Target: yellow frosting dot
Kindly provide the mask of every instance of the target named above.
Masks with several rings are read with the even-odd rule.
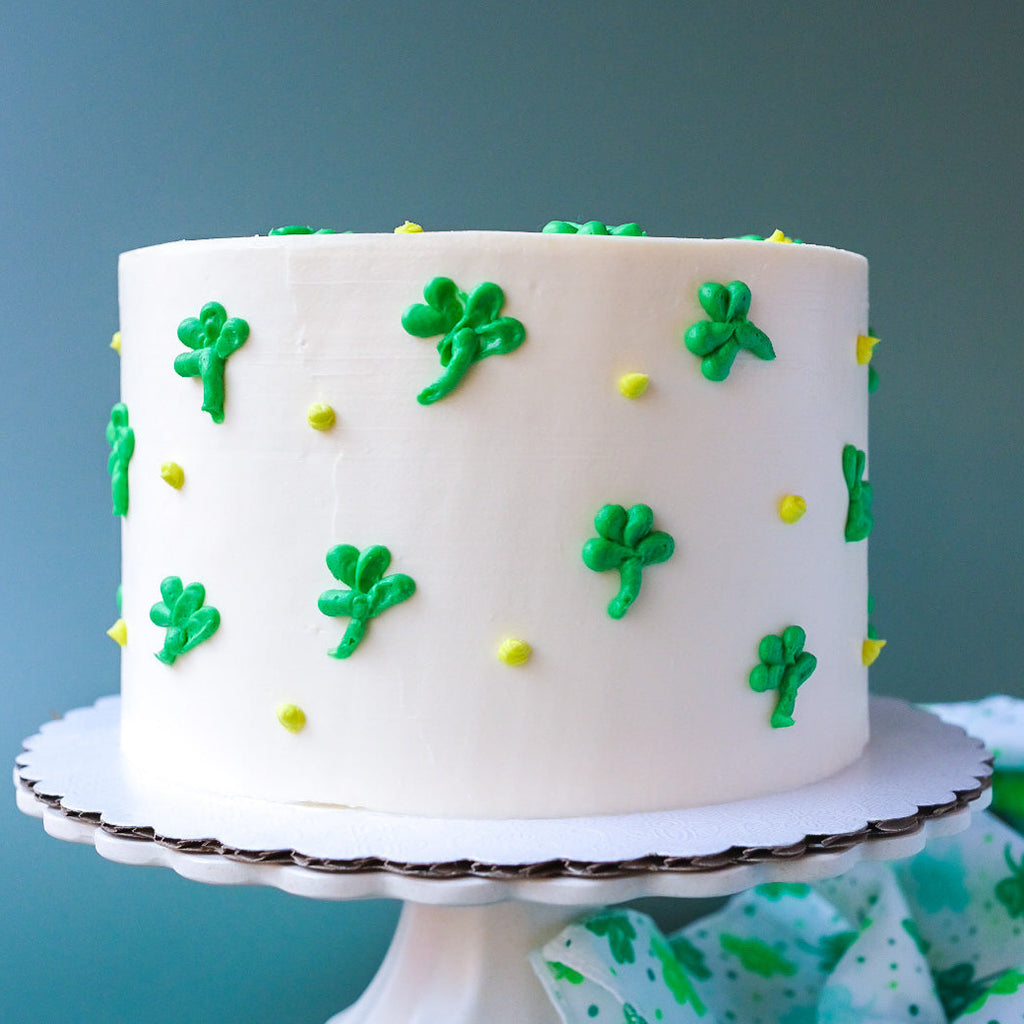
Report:
[[[874,348],[878,343],[880,339],[867,335],[858,335],[857,342],[856,356],[858,364],[865,365],[871,362]]]
[[[807,509],[807,505],[806,501],[802,496],[794,494],[787,494],[779,501],[779,514],[781,519],[788,524],[796,523],[805,513]]]
[[[625,374],[619,378],[618,385],[620,391],[622,395],[628,398],[637,398],[644,394],[649,384],[649,375],[639,372],[631,372]]]
[[[306,716],[302,709],[296,705],[288,703],[277,706],[276,713],[279,722],[284,728],[293,733],[298,733],[306,726]]]
[[[118,331],[113,334],[109,347],[120,354],[121,350],[121,345],[122,339],[121,332]]]
[[[315,403],[308,408],[307,413],[307,422],[314,430],[324,431],[328,430],[335,424],[336,418],[335,411],[330,405],[319,403]]]
[[[498,658],[508,666],[521,666],[528,661],[532,653],[532,648],[525,640],[514,638],[505,638],[498,648]]]
[[[179,490],[184,484],[185,477],[183,468],[178,464],[174,462],[166,462],[161,465],[160,472],[161,478],[172,487]]]
[[[878,657],[883,647],[886,645],[887,641],[883,639],[864,639],[862,646],[862,663],[866,666],[872,665]]]
[[[127,641],[127,630],[124,618],[120,618],[106,631],[107,635],[121,646],[124,647]]]
[[[780,229],[776,228],[772,235],[767,238],[765,241],[787,243],[791,243],[792,239],[784,234]]]
[[[420,225],[407,220],[402,224],[394,229],[394,234],[400,234],[404,233],[409,234],[422,233],[423,229]]]

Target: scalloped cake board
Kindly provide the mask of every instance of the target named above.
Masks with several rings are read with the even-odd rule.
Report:
[[[886,859],[912,855],[931,837],[967,827],[971,811],[987,805],[992,767],[984,744],[923,710],[891,698],[872,698],[870,744],[856,764],[819,783],[763,798],[686,810],[604,817],[521,820],[452,820],[390,815],[345,808],[280,804],[208,794],[135,779],[124,769],[119,746],[120,698],[110,696],[46,725],[26,743],[15,773],[21,809],[44,818],[47,830],[59,838],[94,843],[102,855],[130,864],[162,864],[198,881],[269,884],[304,895],[325,898],[391,897],[429,902],[481,903],[517,897],[557,903],[608,902],[644,895],[704,896],[731,892],[766,880],[823,877],[844,871],[862,857]]]

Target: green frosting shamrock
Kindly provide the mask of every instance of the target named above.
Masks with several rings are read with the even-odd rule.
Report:
[[[582,223],[554,220],[547,223],[542,229],[543,233],[625,236],[646,236],[646,232],[636,223],[628,223],[616,226],[608,226],[601,222],[594,220]]]
[[[325,228],[313,229],[312,227],[303,225],[286,225],[271,229],[268,233],[269,237],[278,236],[322,234],[332,234],[337,233],[335,229]]]
[[[674,539],[667,533],[653,530],[653,512],[649,506],[642,504],[633,505],[628,511],[621,505],[607,504],[595,516],[594,524],[599,536],[588,540],[583,548],[582,555],[585,566],[596,572],[618,570],[620,574],[620,589],[608,606],[608,615],[618,620],[623,617],[639,594],[644,566],[665,562],[673,555],[675,544]]]
[[[128,470],[129,463],[134,452],[135,440],[134,432],[129,425],[129,416],[127,406],[119,401],[112,408],[109,421],[106,427],[106,440],[111,449],[108,459],[108,470],[111,480],[112,502],[114,515],[126,515],[129,507]]]
[[[424,287],[425,304],[416,304],[409,307],[402,316],[402,327],[410,334],[419,338],[442,336],[437,346],[444,373],[437,381],[422,390],[417,397],[420,404],[429,405],[448,395],[460,382],[472,364],[492,355],[509,353],[519,347],[525,338],[525,327],[515,318],[499,316],[504,300],[504,293],[498,285],[486,282],[478,286],[468,297],[447,277],[436,277]]]
[[[339,645],[328,654],[343,660],[351,655],[365,635],[369,620],[390,607],[411,597],[416,588],[415,582],[407,575],[399,574],[384,576],[393,556],[385,546],[372,546],[361,552],[353,545],[337,545],[328,552],[326,558],[327,565],[334,577],[349,586],[351,590],[328,590],[321,594],[318,601],[319,611],[330,617],[350,616],[351,620]]]
[[[212,606],[204,606],[205,588],[199,583],[193,583],[184,588],[180,577],[170,576],[161,581],[160,590],[162,601],[153,605],[150,611],[150,619],[156,625],[167,629],[162,650],[156,653],[156,657],[165,664],[172,665],[178,656],[185,653],[214,634],[220,625],[220,612]]]
[[[793,713],[798,689],[815,670],[817,662],[815,655],[803,650],[806,639],[805,631],[797,625],[790,625],[779,635],[767,635],[759,642],[758,655],[761,663],[752,670],[749,677],[749,686],[756,692],[777,691],[778,699],[771,717],[771,726],[776,729],[794,725]]]
[[[192,351],[178,355],[174,362],[174,369],[181,377],[200,377],[203,384],[203,411],[208,412],[215,423],[224,422],[224,375],[227,358],[244,344],[249,334],[249,324],[244,320],[236,317],[228,318],[225,308],[218,302],[208,302],[202,309],[198,318],[190,317],[182,321],[177,330],[178,339]]]
[[[703,283],[698,292],[698,300],[710,319],[693,324],[685,333],[684,342],[689,351],[701,359],[701,371],[708,380],[718,382],[725,380],[739,351],[743,349],[768,362],[776,357],[770,338],[747,318],[752,295],[748,287],[743,281],[734,281],[726,285],[713,282]]]
[[[849,496],[848,512],[845,527],[845,540],[852,542],[868,538],[873,525],[872,503],[873,499],[871,483],[862,479],[864,473],[866,461],[865,453],[848,443],[842,450],[842,470]]]

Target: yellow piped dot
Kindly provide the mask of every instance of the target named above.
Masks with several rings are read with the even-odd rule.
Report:
[[[863,665],[870,666],[875,662],[887,641],[883,639],[865,639],[862,644],[862,661]]]
[[[807,505],[806,501],[802,496],[794,494],[787,494],[780,500],[778,509],[780,518],[785,522],[789,524],[794,524],[804,515],[807,509]]]
[[[120,354],[122,345],[122,339],[121,332],[118,331],[113,334],[109,347],[119,354]]]
[[[879,342],[879,338],[867,335],[858,335],[857,340],[856,356],[858,364],[862,365],[866,365],[871,362],[874,348]]]
[[[423,232],[423,228],[418,224],[406,220],[403,224],[394,229],[394,234],[414,234]]]
[[[649,375],[639,372],[631,372],[625,374],[619,378],[618,385],[620,391],[623,396],[629,398],[637,398],[644,394],[649,385]]]
[[[319,403],[315,403],[308,408],[307,413],[307,421],[310,427],[319,431],[325,431],[331,429],[334,425],[336,421],[336,417],[334,409],[330,405]]]
[[[127,638],[127,628],[124,618],[120,618],[106,631],[107,635],[122,647],[126,646]]]
[[[522,639],[512,638],[505,638],[498,648],[498,657],[504,664],[515,667],[523,665],[530,659],[532,652],[531,645]]]
[[[770,242],[792,243],[792,239],[784,234],[780,229],[776,228],[771,236],[765,239]]]
[[[183,468],[178,464],[174,462],[166,462],[161,465],[160,472],[161,477],[167,484],[176,489],[180,489],[183,485],[185,480],[185,476]]]
[[[295,704],[286,703],[278,706],[276,710],[276,715],[279,722],[284,728],[293,733],[298,733],[306,726],[306,716],[303,710]]]

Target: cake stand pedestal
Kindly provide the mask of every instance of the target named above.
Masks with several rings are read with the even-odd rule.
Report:
[[[827,780],[786,793],[712,807],[646,814],[530,821],[444,821],[335,808],[269,805],[265,802],[225,798],[146,781],[125,770],[119,751],[120,700],[107,697],[92,707],[73,711],[27,740],[14,775],[19,806],[56,838],[92,844],[103,857],[126,864],[166,866],[195,881],[224,884],[262,884],[319,899],[396,898],[405,901],[398,929],[380,971],[361,999],[327,1024],[558,1024],[559,1016],[534,976],[526,957],[589,908],[646,896],[697,897],[724,895],[770,881],[812,881],[840,874],[862,859],[885,860],[914,855],[932,837],[957,833],[988,801],[992,762],[980,741],[903,701],[872,699],[870,745],[858,762]]]

